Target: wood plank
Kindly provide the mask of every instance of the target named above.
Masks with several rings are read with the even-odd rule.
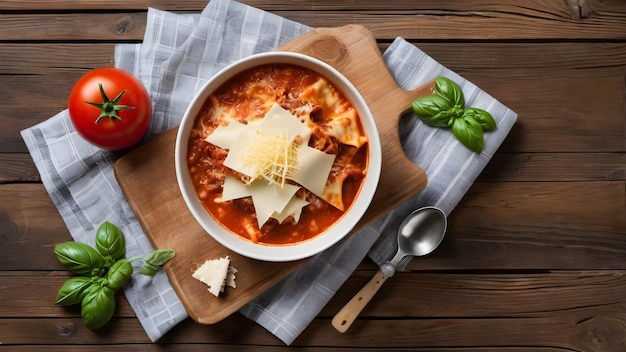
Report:
[[[448,234],[441,247],[432,255],[409,264],[409,268],[415,270],[540,270],[563,269],[620,269],[626,261],[626,243],[623,239],[626,232],[625,185],[623,181],[589,182],[479,182],[475,184],[449,218]],[[72,239],[41,184],[0,184],[0,201],[1,229],[7,245],[0,247],[0,266],[5,270],[64,270],[52,254],[52,245]]]
[[[534,152],[623,152],[626,148],[626,127],[624,99],[624,74],[613,70],[611,75],[590,69],[577,71],[577,76],[572,76],[572,72],[555,70],[509,71],[490,70],[466,72],[459,70],[461,74],[519,114],[519,119],[500,150],[507,153]],[[72,74],[54,73],[43,76],[0,76],[0,94],[9,98],[0,114],[4,127],[0,132],[0,152],[26,152],[19,131],[35,124],[55,114],[65,108],[66,98],[73,83],[81,74],[72,70]],[[42,91],[37,88],[37,83],[45,81],[51,90]],[[38,105],[31,104],[34,98],[38,101]]]
[[[28,128],[55,115],[61,111],[67,108],[67,100],[73,85],[83,72],[79,71],[59,73],[45,75],[0,75],[0,94],[7,98],[0,111],[0,120],[2,124],[0,131],[0,152],[7,153],[26,153],[27,149],[20,134],[21,130]],[[45,89],[40,88],[45,85]]]
[[[416,43],[419,47],[447,66],[469,79],[520,114],[519,122],[505,142],[502,152],[564,151],[588,152],[593,151],[610,152],[624,150],[624,107],[623,100],[626,53],[626,45],[613,43],[565,43],[552,48],[551,44],[540,45],[496,43],[473,45],[463,50],[463,55],[457,55],[463,44]],[[0,131],[0,150],[7,152],[26,152],[18,131],[51,116],[65,107],[65,101],[73,82],[89,68],[113,64],[111,44],[90,45],[78,44],[56,44],[40,45],[1,44],[0,56],[10,58],[5,69],[8,74],[0,76],[0,93],[8,99],[0,114],[5,128]],[[599,120],[604,121],[599,128],[594,127],[592,136],[588,132],[590,127]],[[50,52],[49,61],[38,59],[44,50]],[[21,67],[13,72],[7,67]],[[72,60],[72,56],[79,56],[78,60]],[[493,65],[504,69],[492,69]],[[41,90],[43,83],[48,88]]]
[[[623,66],[626,61],[626,44],[622,43],[571,42],[551,43],[538,43],[476,42],[471,45],[461,42],[443,43],[413,40],[413,44],[446,66],[455,70],[472,71],[492,71],[503,72],[522,69],[530,71],[537,68],[541,74],[542,69],[558,70],[563,75],[583,75],[590,77],[599,75],[609,76],[626,70]],[[0,65],[0,74],[28,75],[62,73],[70,73],[75,70],[83,72],[89,68],[114,65],[113,56],[115,44],[107,43],[23,43],[0,43],[0,57],[4,57]],[[389,44],[380,43],[379,46],[383,52]]]
[[[0,43],[0,55],[3,59],[0,63],[0,75],[14,75],[27,76],[51,74],[58,73],[68,75],[72,78],[90,69],[105,66],[114,66],[114,52],[115,44],[107,43],[61,43],[35,44],[27,43]],[[41,82],[35,86],[39,86],[44,83]]]
[[[626,279],[624,270],[604,271],[511,272],[488,274],[474,273],[422,272],[399,272],[389,278],[359,316],[358,320],[402,317],[419,319],[428,318],[513,318],[550,316],[550,310],[562,312],[577,310],[583,307],[601,307],[625,303]],[[330,318],[374,275],[373,271],[356,271],[320,313],[319,317]],[[416,303],[406,304],[412,301]]]
[[[84,352],[118,352],[122,347],[124,351],[133,352],[141,352],[145,351],[150,352],[158,351],[179,352],[193,352],[197,351],[202,352],[222,352],[226,351],[233,352],[274,352],[278,350],[295,350],[295,348],[253,345],[247,346],[216,344],[187,344],[182,343],[174,345],[134,344],[130,344],[122,346],[116,345],[90,345],[70,346],[48,345],[36,345],[0,346],[0,351],[25,352],[29,351],[36,352],[44,351],[55,352],[71,352],[75,351]],[[412,347],[409,351],[424,352],[484,352],[485,350],[479,347],[457,348],[448,348]],[[350,347],[311,347],[307,346],[305,351],[310,352],[346,351],[353,352],[356,350]],[[503,347],[498,349],[499,352],[529,352],[528,348],[520,347]],[[546,347],[547,348],[536,348],[531,351],[535,352],[562,352],[562,349]],[[359,348],[358,352],[380,352],[380,348]],[[406,352],[405,348],[385,348],[384,352]]]
[[[435,269],[512,270],[536,270],[589,268],[602,269],[620,269],[626,260],[626,244],[623,240],[626,230],[626,188],[623,181],[610,182],[513,182],[475,183],[449,218],[449,231],[440,248],[430,256],[410,263],[408,268],[423,270]]]
[[[172,11],[200,11],[207,6],[208,0],[186,0],[178,1],[156,0],[140,0],[118,1],[97,0],[83,1],[61,0],[28,0],[24,1],[16,0],[5,0],[0,3],[0,10],[9,11],[108,11],[113,8],[117,10],[144,10],[151,7]],[[239,1],[244,3],[247,1]]]
[[[550,273],[512,274],[401,273],[389,280],[347,333],[339,334],[330,325],[330,317],[374,272],[362,272],[354,274],[324,310],[294,343],[295,347],[304,345],[350,347],[407,348],[421,346],[434,348],[522,346],[539,348],[556,347],[578,350],[620,350],[624,346],[626,276],[624,270],[608,271],[563,271]],[[77,313],[64,315],[57,318],[42,316],[48,305],[51,312],[57,308],[37,300],[38,307],[33,314],[25,303],[20,304],[21,317],[12,317],[8,309],[0,311],[0,338],[4,345],[21,344],[61,344],[65,345],[139,343],[147,343],[137,319],[117,314],[112,323],[99,332],[91,332],[83,326]],[[187,319],[165,336],[160,344],[185,343],[196,343],[279,346],[281,342],[259,326],[240,315],[234,315],[215,325],[204,326]],[[21,280],[34,284],[40,282],[42,286],[54,284],[59,277],[30,275],[22,275]],[[17,291],[0,290],[0,298],[33,289],[27,284],[20,284]],[[228,333],[234,329],[242,333],[236,334]]]
[[[483,182],[544,182],[559,181],[570,182],[575,181],[579,182],[586,181],[626,181],[626,156],[622,153],[513,153],[497,152],[476,181]],[[0,183],[31,182],[40,182],[40,176],[29,154],[23,153],[0,153]]]
[[[624,280],[626,205],[626,117],[624,81],[626,77],[626,8],[623,0],[475,0],[467,3],[453,0],[344,1],[240,0],[309,25],[364,24],[374,31],[383,50],[397,36],[405,37],[446,66],[474,82],[519,113],[519,123],[450,218],[450,230],[442,247],[430,257],[412,261],[407,271],[389,280],[347,334],[339,334],[330,327],[331,316],[372,276],[377,267],[367,259],[290,348],[255,323],[237,314],[214,326],[202,326],[186,319],[157,344],[151,344],[124,297],[118,297],[119,307],[112,327],[94,333],[83,326],[77,310],[56,307],[51,303],[58,285],[69,276],[52,255],[53,244],[71,239],[54,206],[50,203],[18,131],[63,110],[72,80],[89,68],[112,65],[114,42],[136,43],[142,41],[147,6],[182,12],[199,12],[210,0],[87,0],[2,0],[0,8],[0,90],[6,99],[0,108],[0,234],[0,351],[233,351],[237,352],[286,350],[327,351],[436,351],[441,352],[626,351],[626,286]]]
[[[491,12],[477,15],[471,12],[411,12],[375,11],[361,12],[355,11],[343,12],[320,11],[317,15],[307,11],[274,11],[275,14],[312,27],[333,27],[351,24],[360,24],[365,26],[379,39],[392,40],[397,36],[412,39],[503,40],[525,40],[530,39],[555,40],[585,38],[589,40],[624,40],[626,36],[626,10],[617,8],[621,12],[605,14],[599,11],[591,22],[573,22],[570,16],[564,17],[543,16],[539,11],[532,15]],[[136,42],[142,40],[146,24],[146,12],[106,13],[8,14],[0,16],[0,40],[5,41],[25,40],[110,41]],[[442,18],[446,19],[446,25],[442,26]]]
[[[548,2],[533,0],[528,0],[522,8],[515,0],[501,1],[497,3],[487,0],[480,0],[461,6],[455,1],[446,0],[440,1],[423,1],[417,2],[410,0],[402,0],[384,4],[374,0],[362,0],[357,3],[348,4],[331,0],[318,0],[313,4],[305,2],[295,2],[287,0],[264,1],[260,0],[243,0],[239,2],[269,10],[283,10],[287,9],[302,10],[356,10],[360,9],[369,10],[382,10],[389,9],[408,10],[440,10],[453,11],[457,10],[480,11],[511,11],[524,12],[541,11],[558,14],[570,11],[567,4],[559,2]],[[1,10],[27,10],[31,11],[40,10],[107,10],[111,8],[111,1],[101,0],[92,0],[88,2],[77,2],[69,0],[5,0],[0,7]],[[208,0],[181,0],[174,2],[158,0],[127,0],[115,4],[116,9],[136,10],[143,9],[149,6],[161,8],[165,10],[195,10],[204,8]]]
[[[461,319],[389,319],[363,320],[355,322],[349,333],[341,335],[341,340],[337,340],[336,331],[329,331],[328,323],[317,320],[294,342],[292,346],[301,346],[334,342],[343,347],[410,348],[414,346],[437,347],[481,347],[485,350],[499,350],[503,347],[512,346],[523,346],[531,350],[550,347],[576,351],[620,351],[625,348],[623,331],[626,327],[622,305],[607,306],[605,310],[585,308],[572,312],[555,313],[545,318],[540,317],[488,319],[477,318]]]
[[[597,72],[601,69],[612,69],[616,72],[624,72],[624,63],[626,59],[626,44],[619,42],[534,42],[530,43],[520,42],[490,42],[486,41],[474,42],[469,45],[463,42],[455,43],[432,42],[418,39],[414,39],[412,43],[444,65],[458,70],[471,71],[497,70],[503,72],[522,69],[530,71],[537,68],[541,73],[543,69],[550,69],[576,76],[587,74],[577,71],[583,69],[587,72]]]
[[[513,154],[500,152],[495,154],[493,158],[486,167],[478,178],[478,182],[499,182],[504,181],[529,182],[544,181],[542,182],[559,181],[626,181],[626,155],[622,153],[529,153]]]
[[[40,178],[39,174],[30,156],[31,155],[18,153],[13,154],[9,153],[0,153],[0,183],[21,182],[39,182]]]
[[[519,114],[518,121],[507,138],[503,151],[528,152],[587,152],[591,151],[622,152],[626,147],[626,126],[624,100],[624,72],[615,72],[611,75],[592,70],[563,71],[525,70],[511,70],[499,74],[482,72],[469,72],[466,77],[487,92],[491,92],[496,98]]]
[[[420,346],[433,348],[470,347],[496,348],[510,346],[524,346],[528,348],[541,348],[552,347],[576,350],[595,350],[618,351],[624,349],[624,303],[616,304],[605,304],[599,307],[580,306],[572,310],[556,311],[524,317],[483,318],[479,317],[462,318],[412,319],[404,317],[389,319],[358,319],[348,333],[339,335],[326,319],[315,319],[293,344],[294,347],[311,345],[316,346],[334,346],[356,349],[369,347],[387,348],[409,348]],[[147,343],[137,319],[131,318],[115,318],[110,325],[98,332],[92,332],[83,327],[80,318],[34,319],[17,318],[13,319],[0,319],[0,332],[4,345],[28,343],[33,344],[53,344],[76,345],[99,343],[106,344]],[[196,343],[278,346],[283,344],[259,326],[237,314],[217,325],[203,326],[187,320],[176,327],[159,342],[162,344],[183,343]],[[229,333],[235,330],[241,332],[237,334]]]
[[[568,18],[577,19],[594,16],[598,13],[624,12],[619,0],[607,1],[587,1],[583,2],[530,0],[524,2],[523,7],[518,1],[512,0],[500,1],[496,3],[488,0],[479,0],[469,3],[461,4],[452,0],[415,2],[410,0],[402,0],[389,3],[383,3],[373,0],[363,0],[356,3],[344,3],[331,0],[319,0],[314,3],[304,2],[294,2],[286,0],[271,1],[255,0],[243,0],[239,2],[267,10],[330,11],[348,11],[369,10],[422,11],[483,13],[514,13],[531,17],[547,17]],[[12,0],[5,0],[0,5],[0,10],[21,10],[36,11],[47,10],[66,11],[97,10],[106,11],[111,8],[111,1],[98,0],[81,3],[69,0],[30,0],[26,1]],[[141,10],[150,6],[165,10],[176,11],[186,10],[199,11],[206,6],[207,0],[185,0],[173,2],[158,0],[130,0],[121,2],[115,4],[115,8],[121,10]]]
[[[227,345],[215,344],[186,344],[183,343],[174,345],[134,344],[124,345],[122,350],[130,352],[149,352],[165,350],[171,352],[210,352],[214,351],[219,352],[227,351],[232,352],[274,352],[280,347],[272,346],[261,346],[257,345],[251,346]],[[36,345],[0,346],[0,351],[9,350],[13,352],[26,352],[30,351],[37,352],[44,350],[50,352],[117,352],[121,349],[119,345],[102,345],[58,346],[60,345]],[[410,351],[423,352],[483,352],[486,350],[480,347],[454,348],[424,347],[426,348],[412,347]],[[336,347],[307,347],[306,352],[347,351],[354,352],[354,349],[349,347]],[[529,352],[529,349],[524,347],[501,347],[496,351],[503,352]],[[532,352],[562,352],[562,349],[558,348],[547,347],[545,348],[533,348]],[[359,348],[359,352],[379,352],[380,348]],[[406,352],[406,349],[386,348],[384,352]]]
[[[0,186],[0,232],[3,244],[0,248],[0,269],[5,270],[64,270],[63,266],[57,261],[52,248],[58,243],[72,240],[71,236],[43,186],[39,184],[10,184]]]
[[[272,346],[261,346],[257,345],[251,346],[227,345],[215,344],[187,344],[182,343],[174,345],[134,344],[124,345],[122,350],[130,352],[142,352],[146,351],[151,352],[164,350],[172,352],[186,352],[191,351],[210,352],[214,351],[219,352],[227,351],[231,352],[274,352],[280,347]],[[25,352],[29,351],[38,352],[43,350],[51,352],[71,352],[75,351],[86,352],[116,352],[120,350],[120,345],[102,345],[61,346],[57,345],[36,345],[0,346],[0,351]],[[411,347],[409,351],[422,352],[483,352],[486,350],[481,347],[468,347],[462,348],[454,347],[450,348],[444,347]],[[507,347],[498,347],[497,352],[562,352],[562,349],[550,347],[529,349],[525,347]],[[307,347],[305,351],[310,352],[337,351],[348,351],[353,352],[355,348],[345,347]],[[385,348],[384,352],[406,352],[407,350],[403,348]],[[379,352],[380,348],[359,348],[358,352]]]
[[[597,40],[622,40],[626,36],[623,21],[603,21],[599,18],[592,24],[587,25],[583,22],[576,23],[567,18],[545,18],[503,13],[488,13],[475,16],[471,13],[456,13],[416,14],[412,17],[408,12],[400,15],[381,12],[375,14],[351,13],[326,13],[315,17],[299,12],[276,12],[284,17],[314,27],[325,27],[352,23],[365,25],[378,39],[391,40],[398,36],[410,39],[420,39],[427,38],[431,40],[449,39],[472,40],[553,40],[581,38]],[[446,25],[442,26],[441,17],[446,19]],[[590,33],[595,30],[599,32]],[[489,27],[489,31],[484,30]]]
[[[0,317],[9,318],[27,317],[31,318],[72,317],[70,318],[80,317],[80,306],[59,306],[54,304],[58,291],[65,281],[75,275],[63,268],[59,271],[5,271],[0,271],[0,281],[2,285],[0,289],[0,297],[4,302],[0,309]],[[115,317],[135,317],[136,315],[121,292],[117,292],[117,307]],[[50,248],[49,256],[55,256]]]
[[[573,310],[585,306],[602,306],[623,303],[626,290],[626,272],[622,270],[600,271],[580,271],[532,272],[481,273],[419,272],[399,272],[387,281],[367,307],[362,312],[358,319],[389,318],[399,317],[421,319],[425,317],[435,318],[522,317],[546,315],[549,309],[564,311]],[[74,275],[66,271],[17,272],[3,271],[0,275],[3,285],[0,289],[0,297],[4,303],[0,308],[0,318],[73,318],[80,314],[78,307],[63,307],[53,304],[57,292],[65,280]],[[320,314],[319,318],[330,318],[375,274],[375,265],[369,265],[367,269],[359,269],[350,277]],[[136,315],[121,294],[117,297],[118,307],[114,316],[120,318],[132,318]],[[407,305],[412,299],[420,304]],[[420,287],[420,291],[415,291],[415,287]],[[476,298],[483,297],[483,301]]]
[[[83,13],[21,14],[6,14],[0,15],[0,41],[68,41],[72,42],[89,40],[94,41],[110,41],[127,42],[138,41],[143,38],[146,22],[146,12],[130,12],[128,13]]]

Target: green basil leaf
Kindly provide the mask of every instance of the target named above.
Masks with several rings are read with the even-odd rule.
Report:
[[[471,150],[476,153],[481,153],[484,147],[483,132],[480,123],[470,116],[464,116],[464,117],[455,119],[451,127],[453,134],[460,142]]]
[[[157,267],[153,266],[148,263],[144,263],[146,264],[140,268],[140,274],[148,276],[154,276],[159,272],[161,268],[158,265]]]
[[[83,299],[81,306],[81,314],[84,324],[90,329],[97,329],[103,326],[112,318],[115,311],[116,304],[114,291],[110,288],[106,286],[97,286],[90,290]]]
[[[145,259],[146,263],[155,266],[161,266],[163,265],[175,256],[175,251],[172,249],[157,249],[148,255]]]
[[[96,233],[96,242],[95,242],[97,250],[104,256],[110,256],[115,260],[122,259],[125,255],[126,247],[125,238],[119,228],[107,221],[100,225]]]
[[[496,123],[494,119],[490,113],[482,109],[478,108],[472,108],[465,109],[464,116],[470,116],[480,123],[484,131],[491,131],[496,129]]]
[[[464,96],[462,90],[459,85],[455,82],[447,78],[442,76],[435,77],[435,89],[436,93],[447,100],[453,105],[458,107],[462,109],[465,107],[465,103]]]
[[[97,251],[91,247],[89,245],[77,242],[65,242],[55,246],[54,251],[59,261],[68,269],[76,274],[88,276],[101,276],[104,272],[103,267],[105,262],[104,257]]]
[[[444,110],[446,111],[442,111],[431,117],[421,117],[420,119],[427,124],[431,126],[438,127],[447,127],[452,122],[453,116],[451,113],[451,110]]]
[[[451,103],[442,97],[435,95],[427,95],[414,100],[411,105],[413,112],[423,121],[428,124],[432,124],[436,126],[440,125],[447,126],[447,119],[445,124],[441,124],[442,115],[440,116],[434,121],[431,120],[439,114],[444,113],[453,107]]]
[[[130,280],[132,276],[133,271],[133,267],[128,259],[120,259],[113,264],[109,270],[107,274],[108,285],[112,290],[117,290],[125,286]]]
[[[56,297],[55,304],[59,305],[64,306],[72,305],[81,303],[85,294],[86,290],[91,284],[91,279],[87,277],[80,276],[78,277],[73,277],[67,280],[61,287],[58,292]]]

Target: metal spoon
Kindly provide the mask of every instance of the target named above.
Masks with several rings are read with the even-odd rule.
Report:
[[[425,256],[437,248],[441,242],[445,234],[447,226],[447,220],[445,214],[439,209],[435,207],[424,207],[414,211],[405,218],[398,229],[398,249],[394,257],[389,261],[383,264],[378,272],[335,316],[332,321],[333,327],[341,333],[347,331],[361,311],[368,303],[386,280],[394,275],[397,267],[405,257]]]

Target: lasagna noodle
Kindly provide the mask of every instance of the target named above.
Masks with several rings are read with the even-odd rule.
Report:
[[[323,107],[325,111],[329,112],[328,118],[323,122],[321,126],[327,134],[335,138],[340,142],[344,144],[360,147],[368,141],[362,132],[358,120],[359,117],[356,111],[352,106],[327,80],[321,78],[316,82],[308,87],[301,93],[302,98]]]

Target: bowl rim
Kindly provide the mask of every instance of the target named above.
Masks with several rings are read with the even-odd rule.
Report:
[[[273,262],[294,261],[310,257],[327,249],[346,237],[354,228],[363,216],[371,203],[380,178],[382,159],[382,148],[375,120],[367,103],[357,88],[340,72],[330,65],[316,58],[300,53],[281,51],[274,51],[252,55],[236,61],[219,70],[215,75],[203,84],[189,104],[181,120],[177,133],[174,153],[176,177],[182,197],[197,223],[202,227],[205,232],[223,246],[236,253],[254,259]],[[244,239],[221,226],[205,209],[199,200],[190,179],[186,158],[189,135],[196,116],[206,99],[219,87],[232,77],[248,69],[265,64],[291,64],[314,70],[332,83],[352,102],[360,116],[362,126],[368,138],[369,157],[366,177],[357,197],[349,208],[335,224],[322,233],[308,240],[293,244],[271,245],[252,242]]]

